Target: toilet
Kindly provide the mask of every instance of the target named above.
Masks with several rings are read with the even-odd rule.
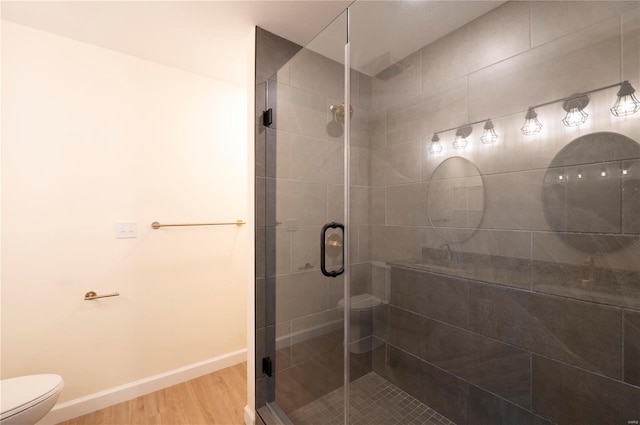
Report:
[[[12,378],[0,381],[0,425],[33,425],[46,415],[54,406],[63,388],[64,384],[62,377],[54,374],[40,374]]]
[[[375,348],[376,342],[373,336],[373,316],[374,312],[381,304],[382,300],[374,295],[365,293],[350,297],[351,305],[351,310],[350,319],[351,323],[350,330],[351,335],[350,352],[356,354],[363,354],[371,351]],[[338,303],[338,310],[344,310],[344,299],[340,299]]]

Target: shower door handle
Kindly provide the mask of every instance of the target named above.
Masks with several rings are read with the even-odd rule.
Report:
[[[343,235],[343,241],[344,239],[344,225],[340,223],[335,222],[331,222],[324,225],[321,232],[321,270],[324,275],[330,277],[336,277],[344,273],[345,270],[344,265],[344,243],[340,244],[342,251],[342,260],[343,262],[340,269],[331,271],[326,270],[326,245],[327,241],[326,234],[328,229],[341,228]]]

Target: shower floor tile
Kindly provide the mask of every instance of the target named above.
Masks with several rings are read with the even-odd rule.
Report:
[[[356,380],[351,383],[351,400],[350,425],[455,425],[455,424],[431,408],[382,378],[374,372],[370,373]],[[289,417],[295,425],[334,425],[342,423],[343,419],[342,407],[344,390],[340,388],[317,400],[292,412]]]

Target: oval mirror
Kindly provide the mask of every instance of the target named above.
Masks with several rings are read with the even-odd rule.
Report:
[[[640,235],[640,145],[633,140],[621,134],[609,132],[598,132],[579,137],[568,144],[554,157],[545,173],[542,196],[544,214],[549,225],[558,238],[573,248],[591,254],[601,254],[620,250],[635,242]]]
[[[484,211],[484,185],[482,177],[476,166],[467,159],[460,157],[452,157],[442,162],[433,173],[429,182],[427,198],[427,211],[431,224],[439,235],[449,242],[461,242],[471,237],[480,225]]]

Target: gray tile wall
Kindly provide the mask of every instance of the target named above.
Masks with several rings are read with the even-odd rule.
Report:
[[[431,406],[458,424],[503,423],[611,424],[632,421],[640,414],[639,345],[640,314],[633,311],[467,279],[454,278],[436,273],[393,266],[391,270],[390,302],[375,313],[374,336],[383,342],[373,354],[373,370],[420,400],[437,400]]]
[[[594,264],[585,268],[586,255],[564,244],[551,232],[543,211],[541,197],[545,169],[556,153],[576,137],[598,131],[614,131],[640,141],[640,119],[636,116],[615,121],[609,113],[617,88],[590,95],[589,121],[581,128],[565,128],[560,122],[563,113],[559,104],[538,109],[544,132],[528,139],[519,133],[527,106],[628,79],[636,88],[640,88],[640,2],[509,2],[404,59],[415,66],[386,82],[352,71],[352,227],[353,293],[371,292],[390,303],[375,313],[373,333],[382,344],[359,362],[355,370],[372,369],[460,424],[499,424],[596,423],[616,409],[615,420],[632,414],[640,383],[640,319],[640,242],[614,253],[593,257]],[[342,220],[342,134],[327,107],[341,97],[342,77],[340,66],[305,49],[268,81],[270,98],[277,99],[272,129],[256,128],[257,293],[268,305],[257,308],[259,324],[280,339],[276,345],[279,377],[290,385],[276,397],[292,409],[339,384],[336,335],[328,332],[294,347],[288,334],[302,326],[334,323],[342,288],[335,282],[323,283],[313,259],[319,254],[313,235],[325,221]],[[476,164],[485,181],[484,215],[478,230],[464,242],[450,243],[428,221],[426,202],[430,177],[440,163],[451,156],[462,156]],[[481,125],[474,127],[467,151],[455,151],[451,145],[453,134],[441,134],[445,151],[438,156],[427,153],[432,132],[491,116],[500,139],[494,146],[480,144]],[[467,263],[450,276],[389,267],[389,263],[421,263],[426,256],[442,253],[445,242],[450,246],[454,262]],[[265,93],[267,77],[300,49],[276,39],[261,44],[284,53],[262,58],[277,62],[269,71],[258,72],[258,93]],[[584,391],[571,390],[572,379],[585,379],[595,393],[606,390],[601,407]],[[261,400],[276,392],[259,373]],[[333,372],[308,383],[317,368],[332,364]],[[638,214],[628,208],[625,220],[633,230]],[[578,410],[588,403],[593,420],[585,419]],[[256,113],[264,109],[264,98],[257,100]],[[556,398],[539,396],[546,390]],[[332,349],[323,353],[317,343]],[[592,284],[583,285],[585,275]]]
[[[373,352],[373,370],[460,424],[583,424],[626,423],[640,418],[640,299],[640,241],[615,252],[593,256],[564,244],[549,228],[542,205],[542,189],[546,170],[554,156],[576,137],[600,131],[617,132],[640,142],[640,114],[617,120],[610,115],[617,88],[590,94],[589,121],[579,128],[563,127],[561,103],[537,109],[544,130],[537,137],[524,137],[520,132],[526,107],[629,79],[637,89],[640,85],[640,2],[511,1],[407,57],[416,66],[391,81],[372,80],[371,145],[371,210],[374,291],[389,301],[374,317],[374,336],[384,343]],[[461,156],[476,164],[484,180],[484,217],[470,239],[454,243],[442,236],[447,233],[431,225],[427,212],[428,183],[437,166],[452,156]],[[640,201],[634,198],[638,183],[635,179],[625,182],[616,196],[632,207],[618,208],[616,221],[606,214],[614,193],[596,195],[604,208],[592,222],[572,223],[577,232],[605,231],[635,233],[635,224],[640,218]],[[439,134],[445,151],[437,156],[428,152],[432,132],[491,117],[500,139],[493,146],[480,143],[482,124],[474,126],[467,150],[452,149],[453,132]],[[625,246],[619,234],[600,242],[596,234],[584,233],[584,244],[604,243]],[[630,161],[624,168],[636,170]]]

